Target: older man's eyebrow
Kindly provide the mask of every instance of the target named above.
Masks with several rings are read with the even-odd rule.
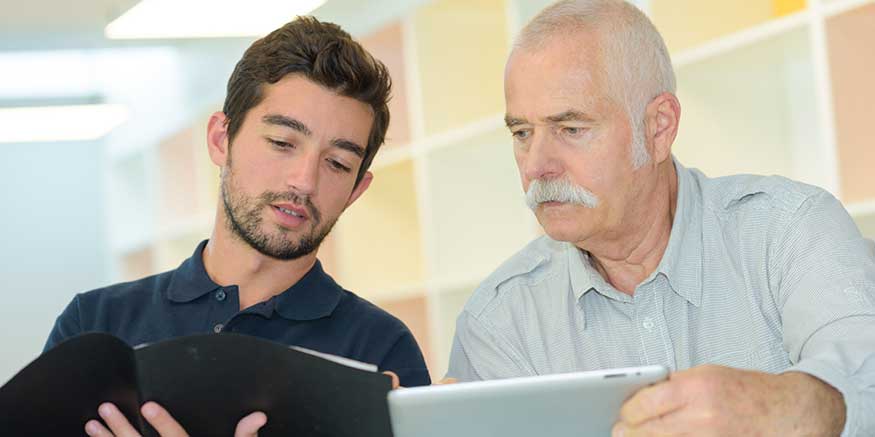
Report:
[[[586,114],[580,111],[574,110],[568,110],[561,113],[552,115],[544,118],[544,121],[551,123],[557,123],[571,121],[591,122],[595,120]]]
[[[269,114],[262,117],[262,121],[267,124],[281,126],[289,128],[308,136],[312,134],[310,130],[305,124],[298,120],[287,116],[276,114]]]
[[[360,158],[364,158],[366,152],[365,148],[358,144],[352,141],[343,139],[335,139],[331,141],[332,146],[354,153]]]
[[[506,115],[504,119],[507,127],[510,128],[514,127],[519,125],[528,123],[528,121],[524,119],[513,117],[509,115]]]

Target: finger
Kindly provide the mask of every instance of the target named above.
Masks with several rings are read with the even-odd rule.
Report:
[[[616,423],[612,430],[611,436],[614,437],[675,437],[687,434],[679,434],[671,432],[665,432],[657,430],[649,430],[642,428],[629,427],[622,423]]]
[[[628,423],[618,422],[612,431],[612,436],[633,437],[641,437],[646,436],[651,437],[693,435],[688,432],[690,422],[685,419],[683,414],[675,412],[667,415],[658,417],[636,425],[629,425]]]
[[[139,433],[130,423],[121,411],[112,403],[103,403],[98,408],[98,413],[104,421],[113,435],[117,437],[140,437]]]
[[[157,432],[163,437],[188,437],[187,433],[179,423],[171,416],[169,412],[155,402],[146,402],[141,408],[141,413]]]
[[[240,420],[235,430],[234,437],[257,437],[258,430],[266,424],[267,418],[265,414],[261,412],[254,412]]]
[[[113,434],[97,420],[91,420],[86,423],[85,427],[85,431],[88,436],[93,437],[113,437]]]
[[[458,382],[459,381],[455,378],[454,378],[447,377],[443,379],[436,383],[436,385],[443,385],[454,384]]]
[[[623,404],[620,413],[620,421],[624,422],[628,425],[637,425],[644,422],[670,413],[682,407],[684,403],[678,384],[671,381],[668,381],[641,389]]]
[[[396,389],[400,387],[400,379],[397,374],[391,371],[386,371],[382,372],[382,373],[387,375],[391,377],[392,381],[392,389]]]

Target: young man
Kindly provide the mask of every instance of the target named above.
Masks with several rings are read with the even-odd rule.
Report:
[[[524,28],[509,58],[505,72],[506,119],[527,201],[547,235],[526,246],[480,285],[459,317],[448,375],[466,381],[661,363],[674,371],[669,381],[640,391],[624,405],[614,435],[634,436],[669,435],[875,435],[875,252],[836,199],[824,190],[778,177],[735,176],[713,179],[681,165],[671,154],[682,111],[675,93],[675,75],[662,38],[644,14],[626,2],[615,0],[565,0],[546,8]]]
[[[380,370],[395,372],[404,386],[428,385],[430,381],[422,355],[411,333],[400,321],[336,284],[323,270],[317,258],[318,247],[342,212],[366,191],[374,176],[367,170],[383,141],[389,121],[388,104],[390,80],[387,70],[338,26],[307,17],[296,19],[250,46],[230,77],[223,111],[213,114],[208,123],[208,151],[213,162],[221,168],[221,192],[213,232],[177,270],[77,295],[58,319],[46,345],[47,349],[76,334],[92,331],[113,333],[132,345],[191,334],[230,332],[247,334],[377,364]],[[110,429],[93,420],[85,426],[91,436],[137,434],[113,405],[104,403],[98,411]],[[158,404],[146,403],[140,412],[163,435],[185,435],[184,430]],[[263,414],[257,412],[240,421],[236,435],[252,435],[266,422]]]

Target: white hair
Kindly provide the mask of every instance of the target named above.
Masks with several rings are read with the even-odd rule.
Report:
[[[620,0],[561,0],[543,10],[524,27],[515,43],[515,48],[529,49],[542,47],[554,37],[572,35],[574,30],[594,30],[598,36],[602,61],[600,67],[611,97],[626,110],[632,129],[633,168],[639,168],[648,162],[650,158],[646,150],[644,118],[647,105],[656,97],[665,92],[676,93],[676,79],[667,48],[662,37],[646,15],[630,3]]]

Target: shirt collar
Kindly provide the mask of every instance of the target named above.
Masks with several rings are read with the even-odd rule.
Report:
[[[656,270],[645,282],[651,281],[659,274],[663,274],[668,280],[674,292],[696,306],[700,306],[702,294],[702,216],[702,206],[700,198],[696,192],[698,188],[689,171],[674,159],[675,166],[678,177],[678,198],[668,246]],[[623,302],[632,302],[631,297],[613,289],[590,264],[589,255],[572,244],[567,242],[567,251],[571,285],[577,302],[587,292],[594,290],[607,297]]]
[[[191,257],[187,259],[178,267],[174,273],[166,291],[168,299],[174,302],[183,303],[190,302],[221,287],[212,280],[207,273],[204,266],[202,254],[208,240],[204,240],[197,247]]]
[[[292,320],[314,320],[330,315],[338,305],[343,294],[343,289],[328,275],[324,271],[318,259],[313,267],[299,280],[289,288],[275,297],[275,311],[284,318]],[[174,302],[183,303],[190,302],[221,287],[212,280],[207,273],[203,261],[202,254],[208,240],[204,240],[197,247],[191,257],[185,260],[175,272],[167,289],[167,298]]]

